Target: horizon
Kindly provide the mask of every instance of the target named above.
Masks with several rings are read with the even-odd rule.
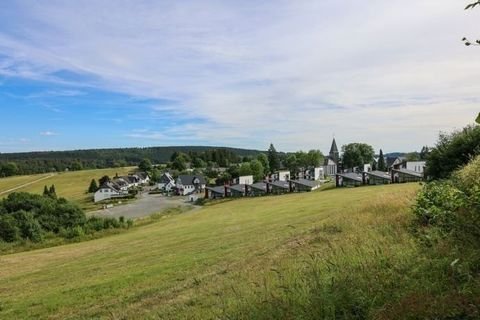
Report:
[[[115,2],[66,3],[62,2],[35,3],[20,1],[2,3],[0,13],[0,107],[3,117],[0,132],[0,153],[34,152],[160,146],[211,146],[266,150],[271,141],[279,151],[289,152],[314,149],[329,152],[332,136],[336,138],[339,148],[346,143],[363,142],[387,153],[420,151],[423,145],[434,146],[440,132],[451,132],[473,122],[478,112],[480,84],[475,80],[480,70],[477,48],[465,46],[461,40],[464,36],[475,38],[480,10],[465,11],[463,5],[449,1],[424,0],[407,4],[400,0],[363,4],[353,1],[341,3],[329,0],[320,3],[312,1],[266,3],[229,1],[175,2],[126,1],[120,6]]]

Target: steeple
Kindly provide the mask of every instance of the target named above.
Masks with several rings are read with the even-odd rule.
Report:
[[[335,139],[334,137],[332,143],[331,148],[329,153],[329,157],[336,163],[338,163],[339,157],[339,152],[336,143]]]

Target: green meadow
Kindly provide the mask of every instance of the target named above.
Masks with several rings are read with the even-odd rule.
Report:
[[[105,175],[112,177],[116,175],[125,175],[133,171],[136,167],[125,167],[121,168],[113,168],[64,172],[53,174],[45,174],[22,176],[17,176],[0,179],[0,198],[6,197],[10,192],[27,192],[41,194],[45,185],[50,186],[54,183],[57,195],[78,203],[83,210],[91,210],[98,209],[99,205],[94,205],[91,199],[91,195],[87,194],[86,192],[92,179],[98,180]],[[15,188],[19,188],[12,191],[7,191]]]
[[[263,319],[368,318],[391,319],[393,315],[408,315],[404,310],[416,310],[411,304],[415,297],[430,294],[441,289],[419,269],[424,258],[409,229],[411,218],[410,208],[419,187],[418,183],[345,189],[334,189],[315,192],[233,200],[206,206],[201,209],[179,214],[167,214],[153,223],[138,226],[123,233],[85,242],[9,255],[0,256],[0,319],[97,319]]]

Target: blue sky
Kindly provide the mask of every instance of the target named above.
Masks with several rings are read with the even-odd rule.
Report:
[[[462,36],[479,37],[480,10],[465,12],[461,1],[440,0],[344,1],[208,1],[1,1],[0,6],[0,152],[160,145],[212,145],[266,149],[271,141],[281,150],[320,149],[327,153],[333,133],[340,145],[351,142],[365,142],[388,152],[418,150],[425,144],[432,145],[440,131],[451,131],[473,121],[480,108],[478,102],[480,63],[478,48],[462,46]]]

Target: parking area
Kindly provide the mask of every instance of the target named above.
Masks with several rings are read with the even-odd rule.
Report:
[[[192,206],[187,197],[169,197],[159,194],[152,194],[144,193],[140,195],[136,201],[123,205],[119,205],[109,208],[91,212],[90,214],[111,217],[119,217],[121,216],[132,219],[139,218],[151,215],[151,214],[160,212],[168,208],[182,206]]]

